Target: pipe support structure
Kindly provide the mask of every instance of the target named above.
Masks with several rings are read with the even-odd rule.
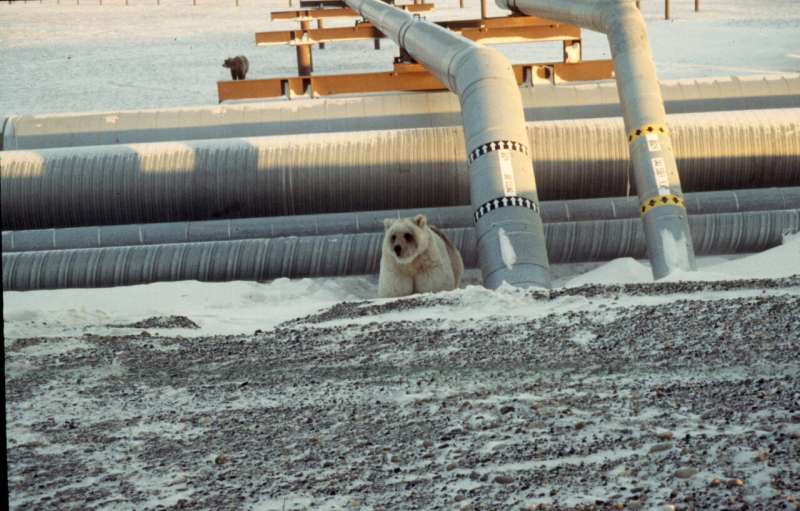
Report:
[[[479,45],[459,35],[377,0],[344,0],[347,5],[358,12],[426,68],[459,97],[470,172],[470,196],[478,241],[478,257],[485,287],[496,288],[504,282],[521,287],[550,287],[550,275],[544,233],[525,124],[522,101],[511,64],[499,51]]]
[[[495,0],[499,7],[560,22],[573,24],[605,34],[609,42],[630,152],[648,245],[648,253],[655,279],[662,278],[674,270],[695,270],[694,253],[676,161],[667,124],[665,111],[643,17],[632,0]]]

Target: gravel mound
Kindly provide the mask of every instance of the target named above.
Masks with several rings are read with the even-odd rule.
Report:
[[[10,500],[14,509],[421,509],[661,509],[793,509],[800,494],[800,373],[796,355],[800,350],[800,294],[794,281],[759,283],[765,294],[741,296],[739,284],[702,283],[716,290],[737,290],[711,298],[689,299],[681,295],[669,303],[629,305],[609,299],[617,293],[665,292],[665,287],[586,288],[581,296],[596,306],[525,320],[497,317],[466,320],[387,321],[382,313],[438,305],[437,297],[422,297],[377,304],[355,301],[256,335],[191,338],[126,336],[47,339],[44,344],[18,339],[6,357],[6,389]],[[372,317],[370,322],[325,324],[327,318]],[[666,286],[681,294],[696,284],[677,287]],[[531,295],[531,308],[543,300]]]
[[[127,328],[190,328],[194,329],[201,328],[195,322],[185,316],[175,315],[169,316],[157,316],[148,318],[134,323],[121,325],[109,325],[110,327]]]

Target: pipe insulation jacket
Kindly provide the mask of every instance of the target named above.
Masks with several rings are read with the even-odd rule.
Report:
[[[460,104],[456,95],[445,92],[390,93],[345,97],[306,98],[289,101],[268,101],[163,109],[11,116],[1,134],[0,149],[34,149],[218,138],[251,137],[276,135],[457,126],[461,124]],[[671,80],[659,82],[667,114],[698,112],[776,108],[800,108],[800,74]],[[574,85],[543,85],[520,88],[526,121],[538,121],[606,117],[620,117],[622,113],[615,83],[609,81]]]
[[[2,230],[185,221],[466,205],[470,202],[468,169],[461,130],[453,127],[387,131],[308,135],[302,139],[289,136],[0,152]],[[766,187],[800,186],[800,109],[784,109],[675,115],[668,119],[682,180],[686,192]],[[619,118],[529,123],[526,132],[542,200],[623,196],[635,192],[622,122]]]
[[[656,278],[663,277],[675,269],[694,270],[695,264],[681,184],[670,131],[667,126],[666,114],[643,16],[632,0],[495,0],[499,7],[534,16],[538,16],[595,30],[607,36],[614,65],[614,73],[629,145],[630,157],[639,198],[643,208],[643,220],[649,248],[649,256],[653,273]]]
[[[378,273],[383,233],[361,233],[332,235],[99,248],[7,253],[2,254],[3,291],[15,291],[80,287],[104,287],[139,284],[162,281],[193,280],[205,281],[268,280],[284,277],[292,278],[374,274]],[[739,253],[760,251],[780,244],[785,233],[800,231],[800,209],[730,213],[690,216],[694,246],[699,254]],[[551,263],[610,260],[619,257],[643,258],[646,252],[643,224],[637,217],[613,220],[551,223],[544,226]],[[461,253],[466,267],[477,267],[476,232],[472,227],[444,230]]]
[[[429,223],[441,228],[466,228],[473,224],[470,206],[404,210],[392,210],[223,220],[82,227],[15,231],[2,231],[2,252],[13,252],[197,242],[263,238],[380,232],[384,229],[383,220],[387,218],[406,218],[421,214],[426,215]],[[685,196],[687,210],[690,215],[734,212],[800,209],[800,187],[787,187],[731,191],[690,193]],[[541,216],[546,223],[636,218],[641,214],[637,197],[623,197],[541,202]]]
[[[507,59],[497,50],[480,45],[460,35],[378,0],[344,0],[346,5],[361,15],[429,71],[458,96],[461,107],[463,138],[460,145],[465,148],[468,160],[470,200],[475,216],[480,266],[484,285],[491,289],[506,283],[520,287],[534,286],[547,288],[550,284],[549,266],[537,190],[526,129],[522,101],[513,68]]]

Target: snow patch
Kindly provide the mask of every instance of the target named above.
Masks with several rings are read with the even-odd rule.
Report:
[[[516,262],[517,258],[513,245],[510,239],[503,228],[500,228],[498,232],[500,250],[502,259],[507,269],[511,270]]]

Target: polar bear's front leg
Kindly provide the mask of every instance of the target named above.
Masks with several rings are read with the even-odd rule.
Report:
[[[421,293],[437,292],[441,291],[454,289],[455,285],[452,272],[448,264],[441,264],[433,271],[419,274],[414,277],[414,292]]]
[[[412,294],[414,290],[414,278],[398,271],[382,259],[379,276],[379,285],[378,296],[381,298],[387,298],[405,296]]]

